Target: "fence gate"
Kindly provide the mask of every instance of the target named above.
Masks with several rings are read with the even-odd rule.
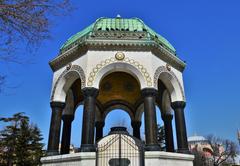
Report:
[[[141,141],[131,136],[125,131],[126,132],[119,131],[119,126],[118,128],[112,128],[110,134],[99,141],[97,145],[97,157],[96,162],[97,162],[96,166],[144,166],[144,150],[143,145]],[[114,130],[118,130],[118,131],[112,131]]]

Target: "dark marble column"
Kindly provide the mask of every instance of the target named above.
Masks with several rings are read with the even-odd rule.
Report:
[[[141,123],[140,121],[132,121],[131,123],[133,130],[133,136],[139,139],[141,139],[140,131]]]
[[[96,130],[96,134],[95,141],[96,139],[95,143],[96,142],[102,138],[103,136],[103,128],[105,124],[103,121],[98,121],[96,122],[95,123]]]
[[[176,101],[172,103],[171,102],[171,106],[174,110],[175,116],[176,132],[177,138],[178,152],[181,153],[189,153],[187,138],[186,126],[185,121],[184,110],[186,103],[183,101]]]
[[[173,115],[169,114],[163,114],[162,117],[162,119],[164,123],[165,137],[166,147],[166,151],[169,152],[174,152],[174,147],[173,134],[172,123]]]
[[[157,142],[157,124],[156,117],[155,98],[157,94],[158,94],[156,89],[150,88],[146,88],[142,90],[142,96],[144,100],[144,109],[145,123],[145,127],[146,145],[146,150],[151,151],[156,151],[160,150],[160,147]]]
[[[59,154],[59,150],[58,152],[59,146],[60,135],[61,125],[61,120],[62,112],[65,106],[65,103],[61,102],[52,102],[50,103],[52,110],[51,122],[50,127],[49,136],[47,152],[48,155],[55,155]]]
[[[84,96],[84,104],[83,117],[82,132],[82,136],[81,151],[88,152],[97,150],[96,149],[94,143],[94,135],[95,117],[96,99],[96,98],[98,94],[98,89],[90,87],[86,88],[85,87],[82,91]]]
[[[74,115],[66,115],[68,114],[62,116],[63,124],[62,140],[61,143],[61,154],[69,154],[70,146],[71,134],[71,130],[72,122],[74,119]]]

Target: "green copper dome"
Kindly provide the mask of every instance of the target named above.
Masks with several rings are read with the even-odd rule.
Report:
[[[131,18],[129,19],[118,17],[114,18],[100,18],[98,19],[92,24],[81,31],[70,37],[62,46],[60,50],[61,53],[66,51],[74,46],[78,45],[90,39],[93,40],[99,39],[104,40],[117,40],[121,42],[121,40],[134,42],[135,41],[143,41],[147,43],[150,42],[154,42],[163,47],[172,53],[175,54],[176,51],[174,47],[163,37],[150,28],[141,20],[137,18]]]

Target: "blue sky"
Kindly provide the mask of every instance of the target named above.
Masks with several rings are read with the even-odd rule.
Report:
[[[184,72],[184,77],[185,91],[187,99],[187,105],[185,111],[188,133],[189,136],[194,134],[203,135],[214,134],[218,136],[236,141],[236,131],[240,126],[240,110],[239,106],[240,100],[240,67],[239,63],[240,59],[240,1],[236,0],[227,1],[225,0],[206,0],[196,1],[186,0],[182,1],[172,0],[167,1],[153,0],[143,1],[131,0],[123,0],[119,1],[107,0],[98,1],[96,0],[79,2],[76,0],[73,4],[78,8],[70,14],[70,16],[55,18],[51,26],[51,32],[52,36],[51,40],[44,41],[35,54],[28,57],[34,60],[34,64],[30,65],[26,65],[0,64],[0,71],[8,74],[8,87],[5,88],[5,92],[0,95],[0,101],[1,105],[0,116],[9,116],[17,112],[25,112],[30,118],[32,122],[36,123],[42,131],[45,144],[47,142],[51,111],[49,105],[50,92],[52,77],[52,71],[47,63],[57,55],[60,47],[68,38],[93,22],[100,17],[114,17],[118,14],[125,18],[139,17],[149,26],[167,39],[176,49],[179,57],[187,62],[187,66]],[[80,139],[81,111],[78,111],[74,125],[72,142],[78,146]],[[107,121],[108,126],[113,124],[116,119],[113,112],[107,117]],[[122,113],[123,117],[128,122],[126,115]],[[13,86],[17,88],[7,88]],[[104,133],[108,133],[107,128]]]

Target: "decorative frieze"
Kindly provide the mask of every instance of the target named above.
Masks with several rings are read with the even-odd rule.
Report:
[[[137,61],[133,59],[128,58],[128,57],[121,59],[117,59],[117,57],[112,57],[102,61],[95,66],[90,73],[87,80],[87,86],[92,86],[94,82],[95,78],[95,77],[100,70],[104,67],[110,64],[115,63],[121,61],[123,63],[129,64],[133,66],[139,70],[143,76],[146,82],[148,87],[151,87],[152,85],[152,78],[151,78],[149,73],[145,67]]]
[[[148,34],[145,32],[131,32],[115,31],[111,32],[107,31],[109,32],[101,31],[95,31],[91,36],[91,38],[98,39],[116,39],[114,40],[118,39],[133,40],[133,39],[137,40],[142,39],[148,39]]]
[[[70,62],[87,52],[87,50],[116,50],[121,51],[119,50],[128,51],[150,51],[152,52],[161,59],[165,61],[169,64],[175,68],[180,71],[183,71],[185,67],[185,63],[178,58],[177,56],[170,52],[165,48],[153,41],[149,42],[139,41],[134,41],[128,42],[130,41],[115,40],[117,41],[111,40],[95,40],[87,39],[86,41],[78,45],[76,45],[70,49],[61,54],[49,63],[54,72],[55,71]]]

